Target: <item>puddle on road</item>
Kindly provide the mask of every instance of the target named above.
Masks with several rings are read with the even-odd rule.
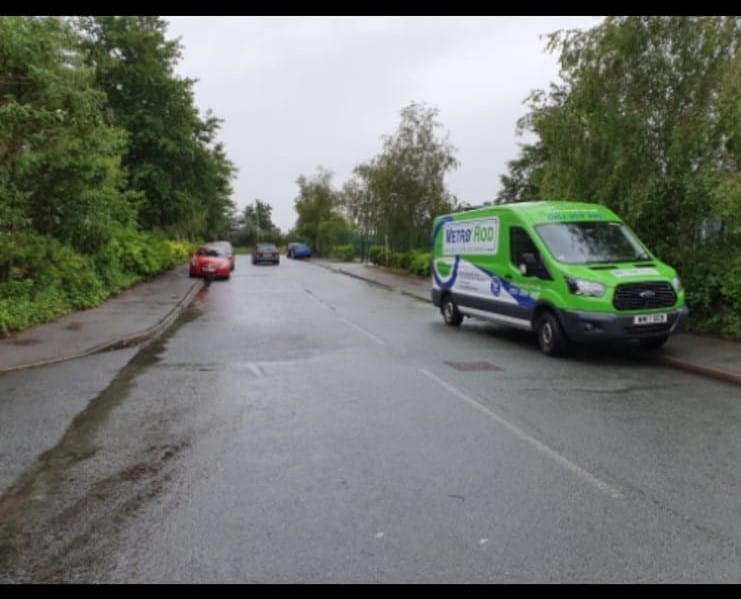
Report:
[[[35,475],[41,472],[51,471],[62,468],[94,454],[95,450],[91,445],[95,430],[103,423],[113,409],[127,397],[134,381],[140,374],[161,361],[169,341],[182,327],[195,320],[201,315],[206,293],[204,288],[198,294],[192,305],[181,314],[169,329],[143,347],[114,378],[104,390],[88,404],[87,408],[76,416],[58,444],[40,455],[37,468],[30,474]]]
[[[207,281],[205,285],[196,295],[191,304],[182,314],[174,326],[178,328],[185,323],[190,322],[195,319],[201,314],[205,304],[208,292],[208,288],[211,282]]]
[[[195,320],[202,314],[207,292],[204,287],[192,303],[165,332],[141,348],[100,394],[90,401],[86,409],[76,416],[58,443],[38,457],[34,465],[18,477],[0,499],[0,582],[48,579],[49,568],[59,571],[53,564],[67,559],[68,545],[82,545],[95,530],[112,528],[109,537],[114,538],[117,526],[109,521],[114,514],[118,518],[135,513],[140,505],[152,499],[162,491],[169,474],[160,472],[173,457],[191,443],[187,438],[170,444],[142,450],[136,464],[127,464],[122,471],[96,477],[94,462],[90,467],[93,472],[78,484],[75,480],[75,465],[96,455],[96,434],[115,408],[127,398],[135,381],[141,374],[161,361],[169,341],[182,327]],[[139,486],[127,494],[125,484]],[[92,554],[86,559],[96,559]]]

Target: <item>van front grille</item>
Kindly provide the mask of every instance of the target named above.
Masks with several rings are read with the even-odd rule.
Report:
[[[676,303],[677,297],[673,287],[667,282],[644,282],[640,283],[624,283],[617,286],[613,299],[613,304],[616,309],[621,310],[630,310],[649,309],[671,307]]]
[[[625,328],[628,333],[638,335],[645,334],[668,333],[671,329],[673,322],[667,322],[667,323],[648,325],[641,325],[629,326]]]

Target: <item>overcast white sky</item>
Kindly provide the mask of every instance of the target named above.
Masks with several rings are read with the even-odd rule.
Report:
[[[334,172],[333,186],[339,190],[357,164],[370,160],[382,150],[382,136],[395,134],[403,107],[416,100],[439,110],[438,118],[456,149],[460,167],[446,178],[448,189],[462,201],[477,204],[493,199],[499,188],[499,176],[507,171],[506,163],[519,155],[519,144],[529,140],[515,136],[516,120],[528,111],[523,102],[533,89],[545,89],[558,78],[557,56],[545,52],[544,34],[567,28],[587,29],[599,24],[603,18],[584,16],[385,17],[169,16],[168,39],[180,37],[184,54],[176,70],[179,75],[199,80],[194,87],[196,103],[203,116],[208,108],[224,121],[218,138],[239,170],[233,185],[235,202],[240,209],[257,198],[272,205],[274,223],[285,232],[295,224],[294,200],[298,193],[297,176],[313,177],[319,164]]]

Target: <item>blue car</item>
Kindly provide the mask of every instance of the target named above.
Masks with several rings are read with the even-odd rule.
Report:
[[[295,259],[306,258],[311,258],[311,252],[310,248],[306,245],[302,243],[297,242],[293,242],[288,245],[287,252],[287,257]]]

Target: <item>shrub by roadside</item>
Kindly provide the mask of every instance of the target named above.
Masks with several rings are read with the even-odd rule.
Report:
[[[114,233],[109,243],[95,254],[83,255],[52,238],[32,233],[24,233],[0,236],[0,338],[64,315],[72,311],[97,306],[108,298],[141,280],[153,277],[182,263],[189,257],[191,244],[171,241],[153,233],[141,233],[121,228]]]
[[[731,339],[741,340],[741,255],[729,255],[726,249],[712,247],[677,253],[673,264],[678,270],[686,292],[686,299],[690,312],[689,326],[692,331],[718,334]]]
[[[430,276],[430,268],[431,252],[422,250],[414,250],[407,253],[391,251],[386,254],[384,246],[372,246],[369,251],[369,257],[372,262],[377,265],[406,271],[421,277],[426,277]]]
[[[349,262],[354,260],[355,256],[354,249],[352,245],[348,244],[349,245],[339,245],[333,246],[330,253],[330,257],[342,261]]]

